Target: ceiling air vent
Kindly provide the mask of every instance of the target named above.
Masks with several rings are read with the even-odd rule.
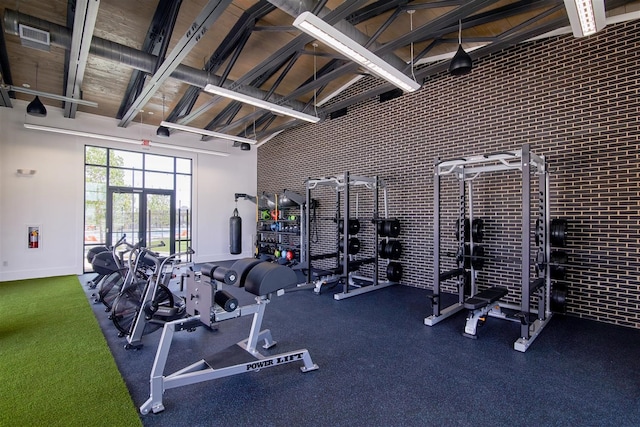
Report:
[[[21,40],[22,45],[25,46],[41,50],[48,51],[50,50],[50,36],[49,32],[38,29],[21,24],[19,24],[19,36]]]

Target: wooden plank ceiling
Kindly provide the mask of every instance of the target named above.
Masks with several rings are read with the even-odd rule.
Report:
[[[309,9],[333,24],[343,20],[368,38],[370,49],[385,55],[394,55],[409,65],[405,71],[409,75],[412,51],[415,77],[420,84],[428,76],[447,70],[449,58],[457,48],[459,21],[462,26],[462,45],[474,59],[569,25],[563,0],[446,1],[442,0],[351,1],[329,0],[232,0],[225,1],[189,0],[148,0],[142,1],[88,0],[99,4],[85,71],[80,75],[82,99],[99,103],[97,108],[79,105],[77,110],[118,119],[120,126],[126,127],[131,120],[157,125],[164,119],[198,128],[262,138],[302,122],[205,93],[200,83],[208,80],[325,118],[331,113],[366,98],[390,91],[393,87],[355,67],[334,51],[291,26],[297,14]],[[11,108],[10,97],[31,101],[33,95],[6,90],[9,85],[34,89],[51,94],[70,96],[66,84],[73,27],[84,24],[75,20],[75,9],[83,3],[79,0],[0,0],[0,11],[3,15],[0,63],[4,97],[0,97],[0,106]],[[205,10],[217,7],[221,12],[211,20],[208,29],[181,60],[179,69],[154,87],[146,85]],[[18,23],[51,32],[51,45],[48,51],[23,46],[18,35]],[[333,103],[326,99],[357,76],[373,79],[374,88]],[[638,11],[640,1],[611,0],[606,2],[608,16]],[[147,93],[150,98],[135,109],[138,93]],[[42,97],[45,105],[63,107],[63,102]],[[76,116],[72,110],[65,113],[70,119]]]

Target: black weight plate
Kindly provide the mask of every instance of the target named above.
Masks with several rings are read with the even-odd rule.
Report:
[[[386,241],[382,240],[378,243],[378,256],[382,258],[387,258],[386,251],[385,252],[386,246]]]
[[[402,251],[402,246],[400,242],[396,240],[391,240],[386,243],[385,248],[385,253],[387,258],[392,259],[398,259],[401,257]]]
[[[484,221],[480,218],[474,218],[472,224],[472,235],[474,243],[481,243],[483,239],[484,235]]]
[[[402,276],[402,272],[403,272],[401,263],[396,262],[390,262],[387,267],[386,273],[387,277],[388,280],[392,282],[397,282],[401,280]]]
[[[551,221],[550,232],[551,230],[550,236],[551,244],[554,246],[565,247],[567,242],[568,223],[566,219],[555,219]]]
[[[377,222],[377,227],[378,235],[381,237],[387,237],[385,229],[385,221],[383,220],[379,220],[381,221]]]
[[[387,219],[384,223],[385,235],[391,237],[397,237],[400,233],[400,223],[398,219]]]

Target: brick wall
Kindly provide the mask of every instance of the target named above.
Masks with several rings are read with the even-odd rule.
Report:
[[[258,149],[258,190],[279,191],[285,188],[304,193],[304,180],[347,172],[368,176],[379,175],[389,187],[389,214],[402,220],[404,284],[429,289],[433,281],[433,162],[436,157],[446,159],[522,148],[528,142],[532,152],[547,157],[551,172],[551,217],[569,218],[568,314],[640,329],[640,211],[640,130],[640,25],[639,21],[610,26],[595,36],[577,40],[569,35],[523,44],[477,61],[471,74],[455,78],[445,73],[428,79],[421,90],[383,103],[374,98],[351,106],[346,116],[286,131]],[[478,277],[479,285],[508,285],[516,294],[519,268],[521,174],[505,172],[483,176],[474,185],[474,215],[485,218],[486,254],[503,258],[490,261]],[[457,192],[455,184],[443,184],[442,246],[452,248]],[[425,298],[425,315],[429,309]]]

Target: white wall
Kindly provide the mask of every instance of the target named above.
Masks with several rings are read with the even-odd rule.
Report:
[[[255,231],[255,204],[238,202],[238,208],[243,219],[243,254],[235,256],[229,254],[229,237],[228,224],[235,205],[233,195],[237,192],[256,194],[257,150],[244,151],[231,147],[230,143],[217,141],[201,142],[197,135],[177,132],[171,136],[170,143],[230,152],[229,158],[154,147],[155,127],[133,123],[126,129],[117,127],[116,120],[79,112],[75,119],[65,119],[60,109],[47,106],[48,114],[46,118],[36,118],[25,114],[26,102],[12,100],[13,108],[0,108],[0,281],[83,273],[84,190],[84,144],[143,151],[143,146],[25,129],[23,123],[37,124],[129,138],[151,140],[151,148],[145,147],[144,152],[192,158],[194,167],[193,208],[193,245],[195,263],[250,256],[254,253],[252,244]],[[30,224],[41,226],[41,243],[38,249],[28,249],[27,228]],[[16,169],[37,170],[33,176],[18,176]]]

